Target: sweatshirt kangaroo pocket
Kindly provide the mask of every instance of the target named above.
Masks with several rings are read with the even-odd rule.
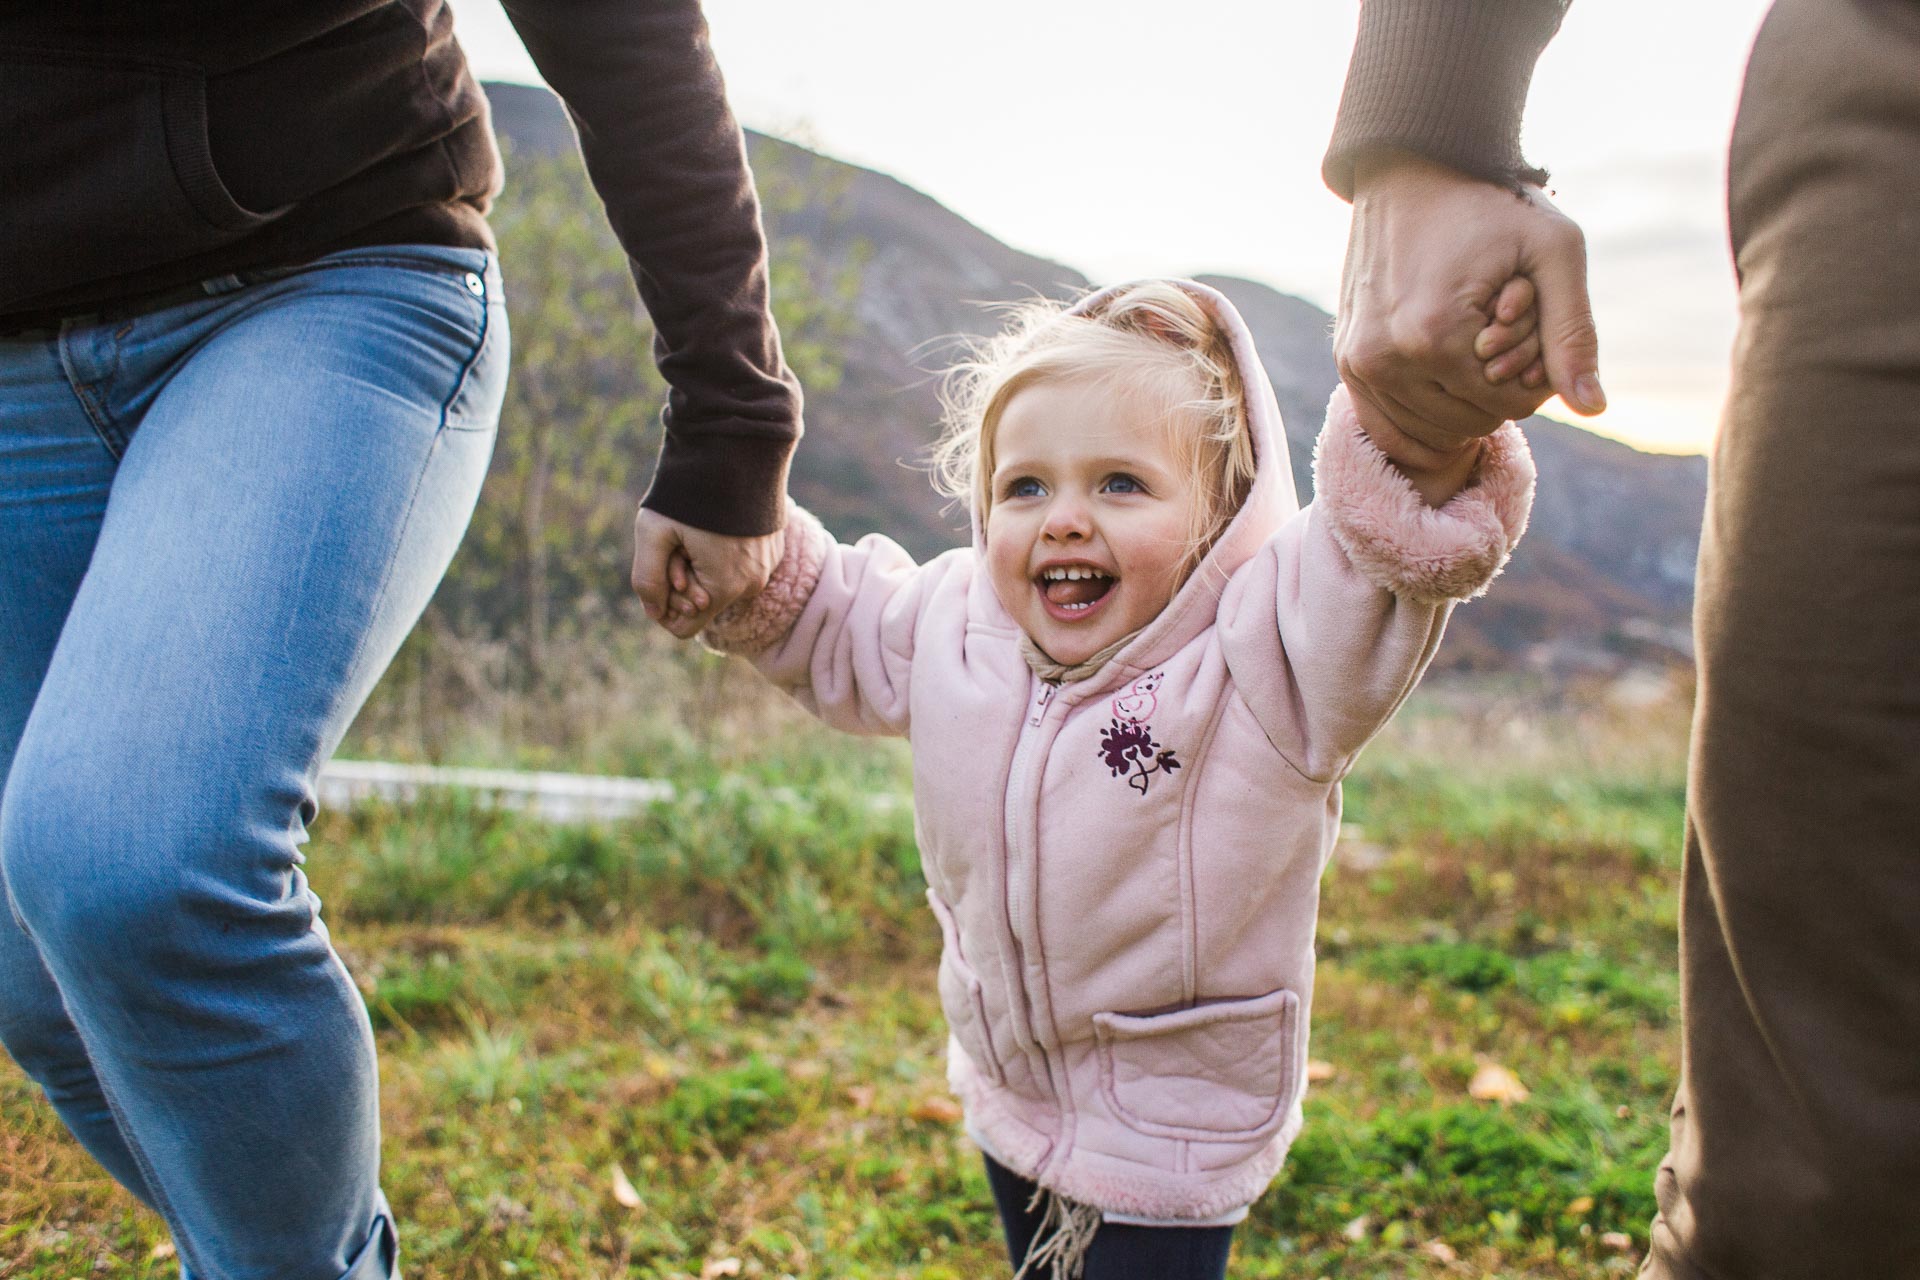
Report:
[[[955,921],[949,908],[930,888],[926,895],[942,932],[943,944],[938,974],[939,993],[953,1036],[980,1072],[996,1084],[1005,1084],[1004,1067],[994,1047],[981,982],[964,957]]]
[[[8,133],[0,201],[0,309],[98,280],[206,253],[237,240],[278,215],[247,210],[233,199],[213,166],[207,133],[204,77],[189,66],[17,49],[0,50],[0,124]]]
[[[1129,1126],[1150,1135],[1208,1141],[1255,1139],[1279,1129],[1298,1090],[1298,997],[1285,988],[1257,997],[1221,1001],[1148,1017],[1107,1011],[1094,1014],[1102,1089],[1110,1108]]]

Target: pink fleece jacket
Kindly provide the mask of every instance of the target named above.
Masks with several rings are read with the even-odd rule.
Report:
[[[1277,1171],[1301,1122],[1320,875],[1338,834],[1342,775],[1408,695],[1434,653],[1453,602],[1482,593],[1524,531],[1535,476],[1524,438],[1511,423],[1488,439],[1474,480],[1442,509],[1430,509],[1359,428],[1343,389],[1335,392],[1315,454],[1316,502],[1297,507],[1276,405],[1243,321],[1216,291],[1186,284],[1229,330],[1247,388],[1259,470],[1246,504],[1166,609],[1092,677],[1058,687],[1038,680],[1022,655],[1017,628],[991,588],[976,545],[919,565],[883,536],[840,546],[797,507],[788,525],[785,555],[768,589],[706,632],[713,646],[740,652],[829,724],[850,731],[911,738],[918,835],[931,905],[945,939],[937,983],[950,1028],[949,1076],[973,1130],[1014,1172],[1102,1211],[1155,1219],[1213,1219],[1252,1203]]]

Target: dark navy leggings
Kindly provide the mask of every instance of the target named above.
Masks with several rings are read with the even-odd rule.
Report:
[[[1193,1227],[1156,1227],[1105,1222],[1099,1228],[1088,1251],[1081,1280],[1224,1280],[1233,1230],[1231,1226]],[[985,1157],[986,1170],[1015,1270],[1025,1258],[1040,1226],[1042,1213],[1028,1210],[1037,1186],[1003,1167],[990,1157]],[[1066,1280],[1049,1273],[1035,1277],[1031,1280]]]

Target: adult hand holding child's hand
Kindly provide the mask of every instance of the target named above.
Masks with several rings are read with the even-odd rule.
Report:
[[[727,606],[764,588],[784,549],[784,532],[742,537],[713,533],[690,526],[643,507],[636,516],[632,587],[642,600],[648,615],[679,639],[692,638]]]
[[[1512,419],[1525,418],[1555,392],[1580,413],[1599,413],[1606,405],[1597,377],[1597,342],[1586,288],[1584,240],[1578,228],[1533,187],[1521,194],[1405,152],[1382,152],[1356,163],[1353,223],[1343,278],[1334,354],[1362,426],[1419,484],[1421,473],[1457,470],[1466,445]]]

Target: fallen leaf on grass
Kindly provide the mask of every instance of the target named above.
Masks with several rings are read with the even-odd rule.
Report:
[[[914,1104],[909,1113],[911,1118],[919,1121],[944,1124],[958,1123],[963,1117],[962,1109],[954,1100],[946,1096],[934,1095],[922,1099]]]
[[[1342,1230],[1342,1235],[1351,1242],[1358,1243],[1366,1238],[1370,1224],[1369,1216],[1363,1215],[1350,1221]]]
[[[641,1197],[619,1164],[615,1163],[610,1168],[611,1193],[615,1201],[623,1207],[631,1210],[640,1208],[642,1203]]]
[[[1311,1082],[1321,1082],[1335,1078],[1339,1070],[1331,1063],[1319,1060],[1309,1060],[1307,1067],[1307,1079]]]
[[[175,1247],[171,1241],[162,1241],[153,1246],[148,1256],[150,1261],[162,1261],[173,1258],[176,1252]]]
[[[870,1110],[875,1100],[876,1090],[874,1086],[868,1085],[854,1085],[847,1088],[845,1092],[847,1099],[859,1110]]]
[[[700,1280],[715,1280],[719,1277],[737,1276],[741,1274],[742,1264],[738,1257],[728,1257],[707,1260],[703,1265],[700,1274]]]
[[[1484,1060],[1468,1086],[1469,1095],[1476,1100],[1499,1102],[1502,1106],[1525,1101],[1530,1093],[1515,1074],[1504,1066],[1490,1060]]]
[[[1442,1264],[1451,1264],[1457,1260],[1457,1255],[1454,1249],[1443,1241],[1433,1240],[1425,1243],[1420,1247],[1421,1251]]]
[[[1632,1249],[1633,1245],[1632,1238],[1626,1232],[1604,1232],[1600,1238],[1602,1246],[1617,1252],[1626,1252]]]
[[[1563,1211],[1566,1216],[1575,1217],[1583,1216],[1592,1210],[1595,1202],[1593,1196],[1581,1196],[1570,1202]]]

